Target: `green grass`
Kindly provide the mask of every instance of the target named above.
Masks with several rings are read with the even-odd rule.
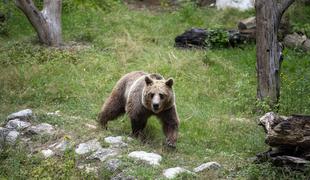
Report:
[[[175,79],[176,102],[181,123],[179,133],[180,135],[176,151],[170,151],[161,146],[164,139],[160,124],[155,118],[151,118],[146,129],[148,140],[145,145],[135,139],[126,151],[143,150],[160,153],[163,157],[163,161],[157,169],[123,157],[125,173],[143,179],[153,179],[161,176],[163,169],[178,166],[191,169],[205,162],[217,161],[224,166],[221,171],[202,174],[197,176],[183,175],[179,179],[231,178],[244,179],[274,179],[305,178],[310,175],[292,172],[266,164],[259,165],[251,163],[248,159],[268,149],[264,142],[264,132],[257,124],[257,119],[260,114],[256,114],[256,89],[255,46],[251,44],[240,48],[231,49],[189,50],[177,49],[173,47],[175,37],[191,27],[218,28],[234,28],[239,19],[253,15],[253,11],[239,12],[234,10],[218,11],[214,9],[198,9],[190,5],[172,12],[132,11],[121,5],[109,12],[99,11],[89,8],[66,12],[62,15],[64,43],[74,45],[62,50],[44,47],[37,44],[34,32],[25,18],[20,12],[15,12],[9,23],[10,37],[0,36],[0,122],[4,123],[5,117],[12,112],[25,108],[32,108],[37,115],[37,122],[47,122],[66,130],[65,134],[73,138],[76,143],[96,137],[100,139],[108,135],[130,135],[130,125],[127,115],[109,123],[109,131],[96,130],[92,131],[84,127],[85,123],[95,124],[96,117],[104,100],[108,96],[116,82],[125,73],[137,70],[158,73]],[[288,50],[282,69],[282,86],[279,112],[284,115],[310,113],[310,71],[309,54]],[[69,177],[86,177],[91,175],[80,172],[75,167],[79,160],[68,153],[55,161],[29,158],[18,148],[6,150],[7,156],[1,155],[0,169],[16,170],[12,173],[0,173],[0,178],[19,179],[50,177],[65,179]],[[49,117],[43,114],[60,109],[61,117]],[[102,178],[112,175],[103,173]],[[47,169],[49,173],[44,173],[41,169]],[[19,174],[17,169],[24,169]]]

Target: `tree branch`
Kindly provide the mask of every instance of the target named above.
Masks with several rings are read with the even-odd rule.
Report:
[[[37,23],[39,22],[43,19],[42,16],[41,12],[39,11],[35,5],[32,0],[15,0],[15,5],[21,10],[22,10],[29,20],[34,27],[36,27],[40,24]]]
[[[287,9],[295,0],[283,0],[279,2],[278,5],[277,11],[278,17],[282,17],[283,14]]]

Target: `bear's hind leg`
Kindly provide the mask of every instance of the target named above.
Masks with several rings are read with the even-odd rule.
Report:
[[[98,118],[100,123],[102,127],[106,129],[108,121],[115,119],[119,116],[125,113],[125,104],[123,98],[119,95],[112,94],[105,102],[101,111]]]

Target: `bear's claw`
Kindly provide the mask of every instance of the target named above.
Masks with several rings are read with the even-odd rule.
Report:
[[[171,142],[172,141],[166,140],[166,145],[171,148],[176,148],[176,144]]]

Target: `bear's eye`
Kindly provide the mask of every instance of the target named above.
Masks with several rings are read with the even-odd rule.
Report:
[[[164,99],[165,95],[164,94],[160,94],[159,93],[160,99]]]
[[[150,93],[149,95],[152,99],[154,97],[154,93]]]

